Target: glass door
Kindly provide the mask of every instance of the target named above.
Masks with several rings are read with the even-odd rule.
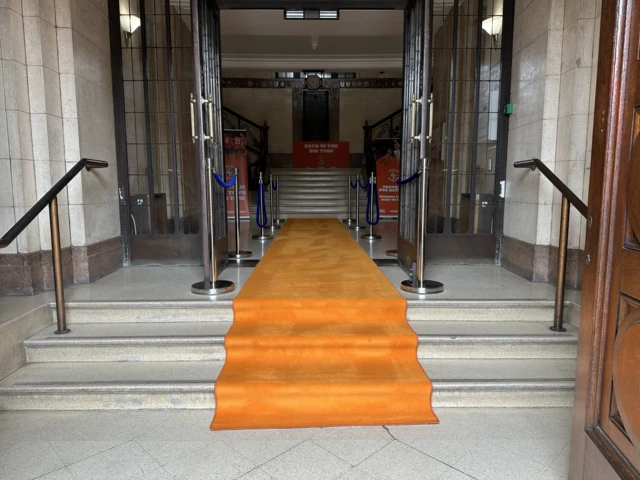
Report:
[[[192,0],[192,19],[191,17],[193,49],[194,94],[192,99],[193,109],[194,141],[196,145],[196,161],[199,171],[199,186],[201,202],[200,213],[202,237],[203,260],[205,281],[217,276],[212,271],[221,272],[226,266],[228,259],[228,251],[226,225],[226,198],[225,190],[217,184],[213,176],[214,170],[224,175],[224,160],[223,151],[224,143],[222,127],[220,14],[216,4],[207,0]],[[211,244],[215,245],[215,258],[211,257]]]
[[[502,230],[504,203],[499,182],[505,179],[508,129],[508,116],[503,113],[503,106],[509,103],[510,78],[503,71],[510,72],[512,17],[504,15],[503,0],[428,0],[418,1],[406,10],[404,74],[405,85],[404,98],[402,178],[406,178],[416,171],[420,163],[420,140],[412,138],[427,132],[428,180],[425,255],[429,262],[458,263],[494,263],[499,256],[499,238]],[[398,261],[406,272],[410,274],[415,262],[418,182],[400,187]],[[421,73],[428,75],[428,96],[422,92]],[[430,125],[421,125],[420,113],[423,108],[429,108],[428,116],[422,116]],[[433,103],[425,103],[430,96]],[[426,40],[422,32],[430,37]]]
[[[423,99],[423,75],[430,79],[430,72],[424,72],[425,66],[430,67],[428,59],[429,49],[424,46],[425,27],[430,24],[430,11],[424,9],[429,7],[429,3],[424,0],[418,0],[405,10],[405,24],[403,114],[402,150],[401,171],[401,178],[407,178],[417,171],[421,163],[421,143],[427,142],[427,133],[428,125],[422,123],[422,107],[429,107]],[[416,260],[418,197],[418,180],[400,186],[400,206],[399,211],[398,262],[404,270],[415,276]]]

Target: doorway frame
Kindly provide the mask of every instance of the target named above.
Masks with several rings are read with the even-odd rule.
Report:
[[[122,46],[119,21],[119,4],[114,0],[109,0],[109,29],[110,37],[115,128],[121,232],[124,249],[124,265],[130,265],[133,258],[135,264],[147,264],[202,265],[201,234],[132,235],[130,223],[128,172],[124,95],[122,72]],[[494,234],[427,234],[427,257],[428,262],[455,263],[478,263],[499,264],[503,241],[504,217],[504,198],[500,197],[501,182],[506,181],[509,117],[502,113],[499,117],[496,170],[496,179],[494,187]],[[404,10],[416,0],[319,0],[277,0],[266,5],[262,0],[223,0],[215,2],[220,9],[261,9],[312,8],[374,10]],[[500,99],[501,105],[509,104],[510,100],[514,6],[512,1],[504,1],[504,9],[501,54],[502,73],[500,85],[501,92]],[[337,141],[339,137],[339,88],[325,88],[329,93],[329,129],[330,141]],[[292,89],[293,141],[302,141],[302,99],[305,85]]]

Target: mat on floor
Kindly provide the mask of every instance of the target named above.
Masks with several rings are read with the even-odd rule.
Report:
[[[233,302],[234,322],[225,339],[226,361],[215,385],[216,409],[211,429],[281,428],[329,426],[434,423],[438,421],[431,407],[432,384],[417,360],[417,337],[406,321],[406,301],[337,219],[289,219]]]

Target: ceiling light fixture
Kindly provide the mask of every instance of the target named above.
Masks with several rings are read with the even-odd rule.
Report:
[[[308,9],[290,9],[288,10],[284,10],[284,18],[288,20],[339,20],[339,10],[330,10]]]
[[[486,19],[482,22],[482,26],[483,30],[487,32],[492,38],[493,48],[497,48],[497,44],[498,36],[501,32],[502,28],[502,16],[493,16]]]
[[[141,20],[138,16],[132,15],[121,15],[120,21],[121,27],[124,33],[125,37],[125,43],[128,48],[130,40],[133,33],[139,28],[141,24]]]

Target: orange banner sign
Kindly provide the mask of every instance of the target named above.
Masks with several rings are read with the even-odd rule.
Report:
[[[399,177],[400,167],[400,145],[398,141],[394,139],[377,139],[374,141],[376,164],[376,178],[378,190],[380,216],[393,217],[397,217],[399,205],[399,187],[396,183]]]
[[[238,176],[237,180],[239,189],[239,197],[240,217],[247,218],[250,216],[249,208],[248,183],[246,140],[246,130],[224,130],[224,137],[225,182],[229,182],[234,174],[234,168],[238,168]],[[235,191],[233,187],[226,190],[227,206],[227,217],[235,217]]]
[[[293,168],[349,168],[349,142],[294,142],[293,149]]]

